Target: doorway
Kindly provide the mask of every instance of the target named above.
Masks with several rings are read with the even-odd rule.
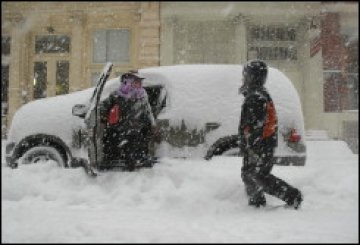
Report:
[[[49,58],[45,59],[34,61],[33,66],[33,99],[37,99],[42,98],[49,97],[57,95],[66,94],[69,92],[69,62],[70,61],[56,58]]]
[[[61,35],[34,35],[35,52],[33,57],[31,77],[32,85],[32,99],[37,99],[69,93],[70,53],[70,37],[66,35]]]

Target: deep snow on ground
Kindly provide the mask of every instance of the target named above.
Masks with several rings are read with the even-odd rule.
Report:
[[[298,242],[308,243],[313,242],[359,242],[358,231],[359,225],[358,156],[351,153],[343,141],[308,141],[308,159],[306,167],[284,166],[275,166],[272,172],[302,190],[305,198],[302,208],[298,211],[284,208],[271,208],[283,202],[267,195],[268,209],[255,209],[248,206],[243,185],[240,178],[241,158],[235,157],[217,157],[208,162],[199,160],[164,159],[152,169],[144,169],[134,172],[106,172],[94,179],[87,177],[82,169],[60,169],[51,161],[35,165],[22,166],[14,170],[5,167],[4,154],[2,160],[2,242],[169,242],[251,242],[262,243],[283,242],[287,243]]]

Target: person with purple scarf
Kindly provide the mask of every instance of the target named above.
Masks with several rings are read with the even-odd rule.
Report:
[[[122,75],[119,89],[111,94],[108,98],[103,101],[100,107],[102,121],[105,125],[103,141],[104,145],[103,149],[104,155],[104,161],[111,161],[124,160],[129,170],[133,170],[138,163],[147,159],[148,155],[149,143],[153,132],[156,132],[156,124],[148,98],[146,91],[142,85],[142,80],[145,79],[135,72],[130,72]]]

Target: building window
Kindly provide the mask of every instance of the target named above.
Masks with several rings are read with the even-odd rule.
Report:
[[[130,35],[130,31],[127,29],[118,29],[114,30],[98,30],[94,32],[93,37],[93,63],[104,63],[108,62],[121,63],[129,63],[129,53]]]
[[[56,95],[67,94],[69,91],[69,61],[57,61],[56,66]]]
[[[342,54],[344,62],[341,70],[324,70],[324,107],[325,112],[341,112],[345,110],[359,110],[359,86],[358,63],[358,38],[351,38],[343,35],[343,49],[344,53]],[[339,58],[334,56],[337,60]]]
[[[359,108],[359,80],[358,73],[349,73],[345,75],[347,91],[347,102],[345,108],[344,106],[344,110],[358,110]]]
[[[1,113],[2,115],[6,115],[8,111],[8,96],[9,78],[9,66],[7,65],[2,65],[1,72],[1,78],[2,82],[1,85],[1,102],[2,100],[1,109]]]
[[[2,55],[6,56],[10,55],[10,48],[11,38],[8,36],[2,36],[2,47],[1,51]]]
[[[46,97],[47,79],[47,62],[34,62],[34,71],[33,90],[33,98],[35,99],[44,98]]]
[[[235,45],[235,25],[230,24],[228,21],[183,21],[175,24],[174,27],[174,46],[173,61],[175,64],[192,63],[220,63],[227,64],[232,63],[236,60]]]
[[[359,110],[359,76],[358,72],[359,66],[359,52],[358,47],[359,49],[358,39],[351,36],[344,36],[345,50],[346,50],[345,59],[345,77],[348,90],[349,91],[348,96],[348,107],[345,109],[354,110]]]
[[[342,99],[343,97],[342,93],[343,94],[346,88],[342,78],[342,75],[340,70],[325,70],[323,74],[324,74],[324,79],[325,83],[324,84],[325,106],[325,112],[341,112],[343,107],[343,103]]]
[[[70,38],[69,36],[61,35],[40,35],[35,37],[35,52],[36,54],[47,53],[69,53],[70,51]]]
[[[296,36],[296,31],[295,27],[281,26],[250,26],[248,30],[248,60],[252,59],[273,60],[297,60]]]
[[[358,84],[359,86],[358,74],[344,73],[341,71],[324,71],[324,78],[325,82],[324,86],[325,104],[325,112],[340,112],[344,110],[358,110],[359,103],[358,96]]]
[[[248,50],[248,58],[251,59],[272,60],[296,60],[297,58],[297,51],[295,47],[250,47]]]
[[[296,30],[294,27],[274,26],[251,26],[250,29],[250,40],[255,41],[296,41]]]
[[[7,61],[4,60],[8,59],[6,57],[10,56],[11,39],[10,36],[2,36],[2,44],[1,53],[3,58],[4,56],[4,59],[2,59],[1,76],[1,81],[2,79],[1,86],[1,102],[2,100],[1,109],[1,114],[5,116],[8,112],[8,97],[9,77],[9,66]]]

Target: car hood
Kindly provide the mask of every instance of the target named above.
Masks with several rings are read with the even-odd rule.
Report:
[[[25,137],[29,135],[44,134],[54,135],[59,137],[67,143],[71,143],[71,137],[72,131],[71,129],[81,124],[82,120],[79,118],[72,115],[72,109],[73,105],[87,103],[94,88],[90,88],[83,91],[75,92],[69,94],[36,100],[24,105],[19,109],[18,109],[13,118],[8,137],[9,141],[14,142],[18,142]]]

